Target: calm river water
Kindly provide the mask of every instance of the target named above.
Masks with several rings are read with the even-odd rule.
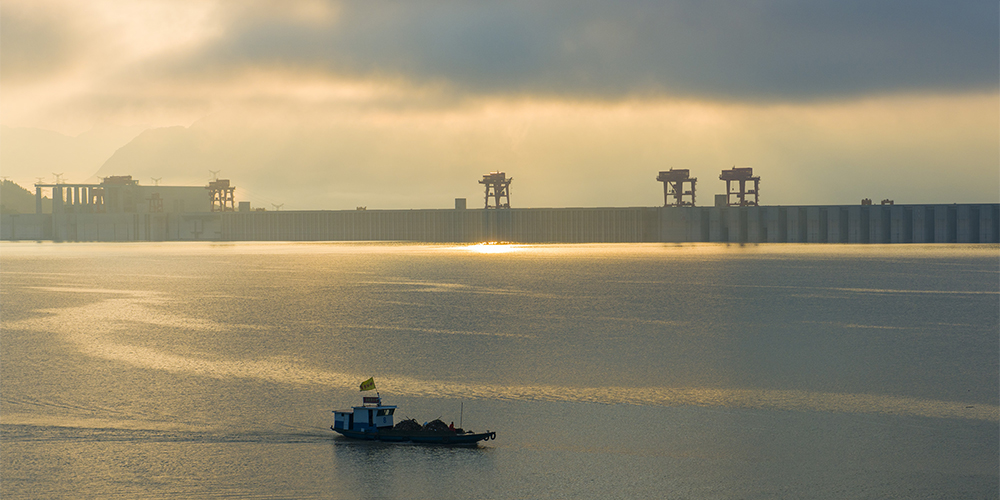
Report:
[[[88,244],[4,243],[0,245],[0,431],[2,498],[833,498],[998,498],[1000,400],[1000,250],[997,246],[657,245],[456,246],[411,244]],[[358,383],[373,376],[385,402],[399,405],[398,417],[439,418],[477,431],[494,430],[498,438],[470,448],[355,443],[333,435],[331,410],[361,403]]]

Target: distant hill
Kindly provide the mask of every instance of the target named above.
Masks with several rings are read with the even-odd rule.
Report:
[[[62,181],[74,183],[95,183],[100,181],[93,175],[115,151],[126,144],[146,127],[100,127],[74,137],[47,130],[27,128],[0,126],[0,174],[24,186],[29,186],[40,179],[45,182],[55,182],[54,174],[61,174]]]
[[[0,186],[0,213],[7,214],[34,214],[36,209],[34,193],[9,180],[3,180]],[[51,213],[51,199],[43,195],[43,213]]]
[[[160,185],[197,185],[206,184],[211,177],[210,170],[223,170],[210,156],[215,152],[210,141],[197,131],[179,126],[147,129],[112,154],[95,173],[99,178],[121,175],[130,175],[141,184],[148,185],[153,183],[152,178],[160,179]]]

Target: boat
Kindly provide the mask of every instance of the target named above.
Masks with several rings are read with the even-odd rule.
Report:
[[[495,439],[497,433],[489,431],[479,433],[467,430],[450,428],[438,420],[422,426],[411,419],[394,426],[394,416],[397,406],[383,404],[379,395],[374,397],[363,397],[362,405],[343,410],[334,410],[334,423],[331,427],[332,430],[348,438],[362,440],[385,442],[451,445],[474,445],[480,441]]]

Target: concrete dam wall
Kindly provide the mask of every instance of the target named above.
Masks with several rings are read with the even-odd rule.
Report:
[[[1000,243],[1000,204],[954,204],[950,205],[902,205],[698,207],[567,208],[304,211],[161,213],[119,213],[5,214],[0,221],[0,240],[108,241],[373,241],[567,243],[635,242],[828,243]]]

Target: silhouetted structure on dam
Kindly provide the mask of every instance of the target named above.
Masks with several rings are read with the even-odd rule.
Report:
[[[695,194],[697,178],[691,178],[689,169],[674,169],[672,168],[667,171],[660,171],[656,181],[663,182],[664,198],[664,206],[683,207],[688,206],[692,207],[695,206]],[[685,188],[686,184],[690,186],[690,190]]]
[[[752,167],[734,167],[730,170],[723,170],[718,179],[726,181],[726,204],[729,206],[759,206],[759,186],[760,176],[754,176]],[[732,185],[733,181],[737,183],[737,189],[733,190]],[[747,190],[747,183],[752,183],[752,188]],[[748,200],[746,195],[751,195],[752,199]],[[735,202],[732,196],[736,197]]]
[[[510,209],[509,188],[512,178],[507,178],[504,172],[491,172],[483,175],[483,179],[478,182],[485,185],[485,204],[484,208],[488,209],[492,208],[497,209]],[[494,202],[492,206],[490,205],[491,197]]]
[[[205,188],[209,190],[209,197],[211,201],[211,211],[216,212],[220,212],[235,211],[236,208],[234,195],[235,187],[230,185],[230,180],[226,179],[215,179]]]

